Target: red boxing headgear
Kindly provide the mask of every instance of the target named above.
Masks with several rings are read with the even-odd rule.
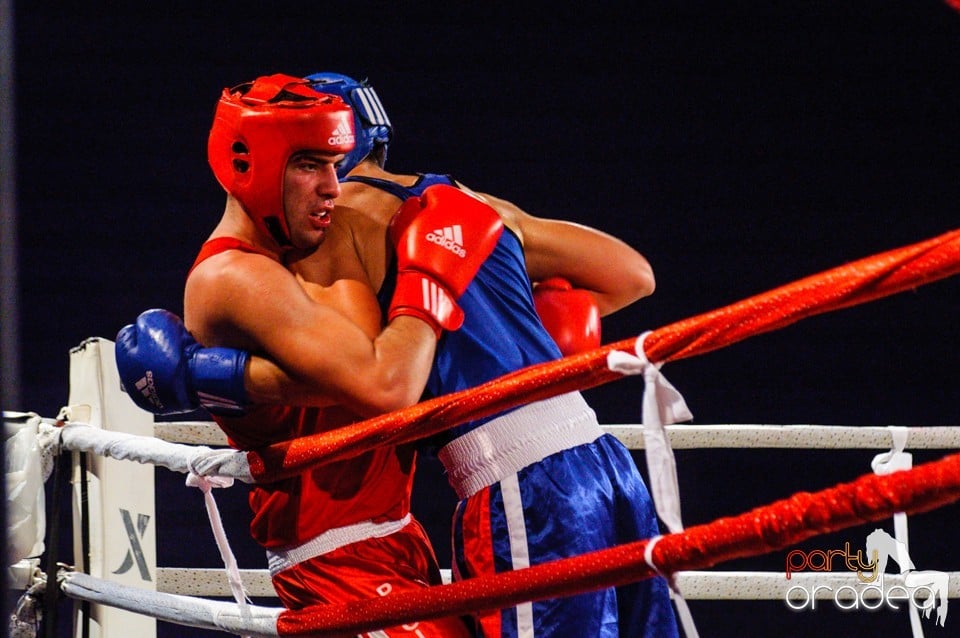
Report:
[[[316,92],[304,79],[282,74],[273,74],[224,90],[218,103],[208,142],[208,161],[218,181],[229,194],[235,197],[260,229],[272,237],[282,246],[290,244],[289,230],[286,220],[283,202],[283,177],[287,162],[294,153],[302,151],[319,151],[337,154],[347,153],[354,148],[354,119],[351,109],[340,97]]]

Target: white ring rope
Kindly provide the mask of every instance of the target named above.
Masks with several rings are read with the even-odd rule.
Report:
[[[60,427],[44,423],[40,427],[42,432],[56,434],[56,442],[67,450],[93,452],[111,458],[161,466],[174,471],[202,476],[219,476],[237,479],[247,483],[254,483],[244,452],[228,448],[210,448],[205,446],[170,442],[177,436],[183,437],[185,431],[174,424],[155,424],[157,437],[147,437],[103,430],[81,423],[72,422]],[[777,426],[772,425],[664,425],[671,446],[675,449],[727,448],[866,449],[890,449],[891,429],[886,427],[796,425]],[[960,426],[921,427],[904,428],[910,447],[916,449],[960,449]],[[630,450],[643,449],[644,427],[636,425],[607,425],[602,428],[620,439]],[[195,422],[186,436],[188,440],[218,442],[222,440],[219,429],[213,423]]]
[[[174,594],[205,597],[224,597],[232,595],[229,584],[225,582],[224,570],[219,568],[158,567],[156,575],[157,591]],[[251,598],[276,598],[276,593],[273,587],[270,574],[268,569],[240,569],[239,573],[247,593]]]
[[[696,425],[683,424],[664,426],[673,449],[732,448],[863,449],[890,449],[892,431],[886,426],[730,424],[718,425]],[[227,445],[226,436],[215,423],[205,421],[171,422],[154,423],[155,437],[170,442],[199,445]],[[925,426],[905,427],[910,449],[960,449],[960,425],[954,426]],[[644,450],[644,427],[637,424],[610,424],[601,426],[604,431],[615,436],[631,450]]]
[[[70,422],[62,426],[43,423],[40,429],[46,434],[53,434],[59,444],[66,450],[91,452],[114,459],[135,461],[142,464],[159,465],[174,471],[202,476],[215,476],[237,479],[247,483],[254,482],[245,453],[234,449],[214,449],[204,446],[195,446],[172,443],[155,438],[99,429],[84,423]]]
[[[675,449],[734,448],[821,449],[889,449],[891,444],[891,431],[889,427],[824,425],[725,424],[721,425],[671,425],[665,426],[671,446]],[[960,449],[960,426],[917,426],[904,428],[908,436],[909,447],[916,449]],[[617,437],[630,449],[644,449],[643,426],[628,425],[604,425],[603,429]]]
[[[61,577],[61,590],[71,597],[150,616],[156,619],[176,624],[224,631],[254,637],[273,637],[278,635],[276,627],[277,619],[285,609],[248,605],[241,609],[237,604],[160,592],[149,591],[119,584],[78,572],[66,572]]]

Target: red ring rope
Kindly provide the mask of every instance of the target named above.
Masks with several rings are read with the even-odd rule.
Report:
[[[649,361],[664,362],[705,353],[756,335],[778,329],[810,316],[856,305],[942,279],[960,272],[960,228],[931,239],[851,262],[719,309],[665,326],[649,334],[643,344]],[[406,409],[326,432],[272,445],[246,454],[252,474],[259,483],[296,475],[316,465],[346,459],[382,445],[393,445],[422,438],[472,419],[493,414],[518,405],[572,391],[587,389],[622,377],[620,373],[609,370],[605,359],[613,349],[633,353],[636,339],[628,339],[556,361],[531,366],[471,389],[428,400]]]

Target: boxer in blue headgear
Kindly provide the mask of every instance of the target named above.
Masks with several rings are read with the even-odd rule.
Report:
[[[338,168],[338,174],[342,179],[358,164],[376,149],[376,161],[381,168],[385,165],[387,147],[392,137],[393,129],[389,118],[375,90],[365,81],[360,82],[339,73],[323,72],[305,78],[312,83],[315,89],[339,96],[350,105],[354,113],[354,126],[356,134],[356,143],[354,149],[348,153]]]
[[[580,393],[575,392],[458,426],[424,442],[423,449],[437,454],[460,501],[453,519],[453,571],[460,579],[520,568],[660,534],[653,503],[627,449],[611,435],[604,434]],[[435,397],[475,386],[525,367],[595,347],[600,343],[599,318],[653,292],[654,280],[650,265],[637,251],[610,235],[576,224],[531,216],[506,200],[478,193],[501,214],[507,230],[460,300],[470,306],[463,327],[439,342],[426,393]],[[385,169],[386,151],[394,130],[379,97],[369,84],[338,73],[324,72],[307,76],[315,90],[339,96],[354,110],[357,145],[338,168],[342,191],[327,250],[290,264],[305,280],[328,283],[344,276],[366,280],[385,305],[394,290],[395,266],[385,238],[391,213],[401,202],[441,183],[470,190],[444,174],[393,174]],[[478,634],[488,637],[513,636],[670,637],[678,632],[665,580],[657,578],[630,585],[476,614]]]

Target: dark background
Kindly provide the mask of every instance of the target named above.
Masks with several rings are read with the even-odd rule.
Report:
[[[656,294],[604,321],[604,342],[619,340],[722,306],[861,257],[931,238],[960,226],[960,15],[942,1],[593,4],[398,8],[394,4],[271,2],[256,10],[226,3],[79,3],[54,10],[44,2],[15,3],[15,25],[22,405],[4,405],[53,417],[67,399],[68,350],[90,336],[108,337],[150,306],[182,312],[182,282],[200,244],[219,218],[225,198],[206,164],[204,143],[220,89],[275,71],[301,75],[326,69],[371,79],[396,126],[387,166],[395,171],[447,171],[472,187],[510,199],[531,213],[582,222],[616,234],[646,254],[657,274]],[[949,279],[854,308],[822,315],[708,354],[668,364],[663,371],[686,398],[697,423],[896,425],[960,425],[956,377],[960,281]],[[821,489],[866,473],[875,451],[706,450],[677,453],[686,526],[702,523],[805,490]],[[703,638],[748,635],[908,635],[907,613],[789,612],[782,603],[693,602],[691,606]],[[195,528],[203,504],[198,492],[183,489],[183,477],[158,470],[161,565],[219,566],[216,547]],[[956,508],[912,517],[911,554],[920,569],[960,569],[952,544]],[[639,423],[642,384],[626,379],[586,392],[602,423]],[[417,507],[446,563],[448,494],[432,463],[421,470]],[[219,497],[242,567],[261,567],[265,561],[246,535],[247,511],[241,488]],[[813,540],[816,550],[863,542],[865,527]],[[720,567],[783,570],[785,551]],[[925,621],[927,636],[949,635],[960,622],[950,615],[945,630]],[[168,625],[161,635],[207,635]],[[941,457],[942,451],[916,452],[916,462]]]

